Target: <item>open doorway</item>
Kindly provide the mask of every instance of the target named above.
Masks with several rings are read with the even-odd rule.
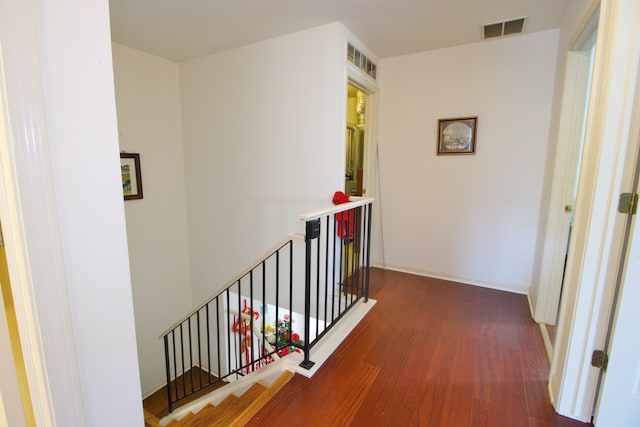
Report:
[[[346,132],[346,138],[345,145],[346,149],[345,166],[345,194],[352,196],[361,196],[365,193],[364,186],[364,163],[366,115],[367,97],[366,93],[350,83],[348,85]]]
[[[345,137],[345,176],[344,193],[349,196],[364,196],[364,156],[365,142],[366,110],[367,94],[349,81],[347,93],[347,107]],[[357,275],[361,267],[360,261],[356,255],[359,250],[359,242],[357,238],[342,239],[340,284],[346,294],[356,281]],[[359,216],[354,214],[354,218]],[[357,225],[352,226],[357,229]]]
[[[567,54],[565,73],[565,81],[558,134],[550,202],[548,211],[544,246],[534,316],[535,320],[545,327],[541,328],[549,358],[552,359],[556,330],[556,326],[565,275],[566,262],[572,241],[571,236],[579,179],[585,132],[593,70],[599,13],[596,11],[585,26]]]

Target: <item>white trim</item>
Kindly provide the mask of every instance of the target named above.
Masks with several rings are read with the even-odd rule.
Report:
[[[575,239],[569,253],[565,283],[565,292],[562,303],[549,384],[551,395],[557,397],[556,409],[560,414],[584,421],[591,419],[599,372],[589,365],[591,352],[604,344],[613,291],[618,268],[626,218],[616,211],[618,194],[624,188],[630,188],[632,182],[627,158],[638,62],[640,51],[640,24],[637,20],[640,0],[603,0],[601,4],[598,40],[597,39],[592,94],[589,104],[589,111],[574,230]]]
[[[529,285],[519,285],[508,283],[503,283],[489,282],[466,277],[447,274],[414,268],[406,266],[389,263],[386,263],[383,267],[381,261],[375,261],[371,266],[383,269],[437,279],[455,282],[462,284],[519,294],[526,295],[529,288]]]
[[[538,324],[540,328],[543,341],[545,348],[545,350],[549,361],[550,363],[553,357],[553,345],[546,324],[542,323],[538,323]]]
[[[0,188],[0,216],[3,224],[13,295],[36,422],[40,426],[61,425],[59,426],[86,425],[74,340],[53,186],[53,177],[44,107],[35,0],[7,0],[0,3],[0,44],[2,48],[0,70],[0,98],[6,127],[0,136],[0,174],[2,181]]]
[[[587,101],[590,63],[590,54],[579,51],[568,53],[559,131],[557,138],[557,145],[552,187],[548,214],[539,282],[538,297],[535,306],[534,321],[555,325],[557,316],[569,233],[571,213],[567,213],[564,209],[565,204],[575,208],[574,191],[577,174],[579,151],[581,144],[585,108]]]
[[[358,207],[373,203],[374,199],[372,198],[364,197],[350,196],[350,201],[346,203],[323,209],[315,211],[305,213],[300,215],[300,219],[306,221],[317,219],[333,214],[346,211]]]

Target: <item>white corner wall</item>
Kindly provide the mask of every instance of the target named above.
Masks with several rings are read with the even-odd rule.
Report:
[[[194,302],[198,302],[218,289],[265,251],[292,232],[304,231],[298,216],[303,212],[331,205],[332,192],[344,188],[344,117],[346,105],[346,39],[344,27],[335,23],[197,59],[181,64],[181,81],[191,269]]]
[[[533,34],[386,59],[380,63],[380,89],[379,138],[382,202],[386,267],[395,269],[526,294],[531,280],[549,132],[550,111],[554,85],[558,30]],[[478,115],[476,155],[436,156],[437,119]],[[376,263],[381,263],[380,253],[374,253]]]
[[[108,2],[104,0],[88,0],[80,8],[76,2],[50,2],[37,0],[36,9],[43,88],[58,218],[73,330],[66,332],[73,335],[87,426],[135,426],[143,423],[130,276],[124,213],[120,181],[116,116],[110,43]]]
[[[146,396],[167,382],[164,372],[164,347],[159,335],[192,308],[184,172],[179,75],[179,67],[177,63],[113,43],[113,56],[120,149],[127,152],[140,153],[143,199],[125,201],[125,209],[142,391]]]

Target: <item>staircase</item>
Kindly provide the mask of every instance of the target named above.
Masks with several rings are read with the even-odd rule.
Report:
[[[178,410],[173,414],[162,421],[145,409],[145,427],[212,427],[243,426],[293,377],[294,373],[286,369],[272,380],[274,376],[264,378],[252,384],[247,383],[248,388],[240,389],[230,393],[223,400],[216,404],[208,403],[203,406],[196,406],[192,411],[182,413]]]
[[[164,398],[167,403],[163,413],[146,408],[145,423],[150,426],[187,426],[244,425],[291,376],[283,365],[275,366],[290,356],[296,356],[296,367],[309,372],[315,369],[315,361],[310,361],[310,350],[317,344],[361,301],[368,302],[372,207],[373,199],[358,198],[347,203],[300,216],[305,223],[305,234],[290,235],[252,263],[218,291],[161,334],[164,346],[166,383]],[[264,371],[278,373],[274,377]]]

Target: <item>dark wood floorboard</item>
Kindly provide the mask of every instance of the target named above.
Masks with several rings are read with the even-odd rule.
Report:
[[[247,425],[252,426],[390,426],[513,427],[590,426],[555,414],[549,400],[547,386],[549,365],[538,327],[531,319],[526,296],[372,268],[370,296],[379,301],[311,380],[296,374],[280,391]]]

